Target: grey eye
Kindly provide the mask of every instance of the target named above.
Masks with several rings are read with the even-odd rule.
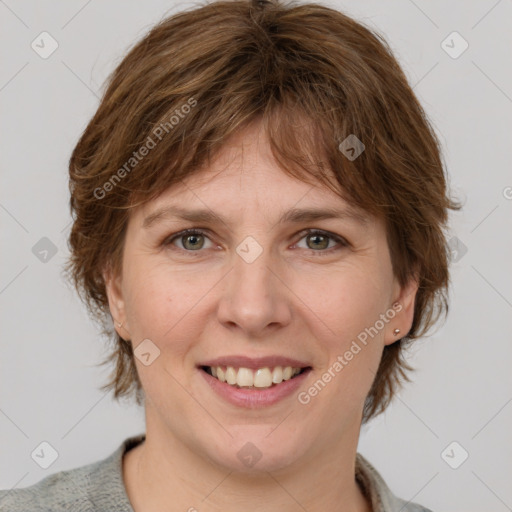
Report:
[[[200,234],[188,234],[188,235],[181,236],[179,240],[181,240],[184,248],[188,250],[194,250],[201,249],[204,245],[204,235]]]
[[[341,247],[346,246],[346,244],[344,240],[334,235],[327,232],[317,231],[312,231],[310,232],[306,232],[299,242],[300,244],[302,240],[306,240],[306,246],[299,247],[312,250],[318,252],[323,252],[327,249],[330,249],[338,245]],[[329,245],[331,241],[333,243]]]
[[[324,249],[328,248],[329,244],[329,236],[318,234],[311,234],[304,237],[308,240],[307,244],[310,249]]]

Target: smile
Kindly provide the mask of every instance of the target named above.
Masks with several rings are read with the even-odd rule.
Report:
[[[295,377],[305,371],[307,368],[294,367],[290,366],[277,366],[273,368],[266,367],[254,369],[243,367],[236,368],[232,366],[202,366],[202,370],[218,380],[231,386],[239,388],[258,388],[263,389],[278,385]]]
[[[203,360],[197,364],[197,370],[204,381],[215,395],[223,401],[239,407],[252,409],[271,406],[294,395],[309,377],[314,369],[308,360],[302,360],[277,354],[260,357],[249,357],[245,355],[227,355],[208,360]]]

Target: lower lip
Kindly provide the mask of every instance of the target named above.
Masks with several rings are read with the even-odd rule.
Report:
[[[271,387],[258,389],[238,388],[220,381],[203,370],[199,368],[199,371],[213,390],[224,399],[235,406],[249,408],[258,408],[270,406],[293,394],[301,385],[307,377],[311,370],[310,368],[293,378]]]

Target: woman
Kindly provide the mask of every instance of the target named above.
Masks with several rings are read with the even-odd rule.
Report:
[[[113,389],[115,397],[133,396],[145,407],[146,433],[123,441],[118,450],[100,462],[53,475],[32,486],[0,494],[0,505],[7,510],[167,511],[222,510],[389,512],[429,510],[396,497],[375,469],[356,451],[361,425],[384,411],[410,368],[403,358],[405,346],[424,334],[447,309],[448,254],[443,233],[449,209],[460,208],[448,196],[438,143],[423,111],[384,40],[338,11],[315,4],[293,5],[237,0],[212,3],[165,19],[129,52],[110,78],[104,98],[72,154],[69,168],[73,223],[69,272],[93,314],[103,319],[116,344],[109,359],[116,367],[105,389]]]

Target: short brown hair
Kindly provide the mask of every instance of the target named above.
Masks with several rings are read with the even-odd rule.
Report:
[[[99,107],[74,149],[69,163],[71,204],[74,221],[69,240],[71,254],[67,270],[82,298],[114,344],[105,362],[116,366],[104,390],[113,389],[115,398],[135,394],[140,405],[143,391],[137,374],[132,347],[112,330],[103,272],[107,266],[120,272],[124,239],[130,208],[149,200],[207,165],[229,137],[255,120],[263,120],[274,157],[286,173],[313,184],[324,183],[354,205],[385,220],[394,273],[402,286],[415,274],[419,283],[413,323],[408,335],[384,348],[382,360],[364,406],[363,423],[384,410],[411,368],[404,359],[403,349],[413,340],[424,335],[443,313],[448,313],[449,254],[444,233],[448,209],[460,209],[460,205],[449,198],[438,139],[384,38],[342,13],[319,4],[270,1],[227,0],[209,3],[164,19],[131,49],[109,78]],[[366,146],[355,160],[340,150],[340,143],[353,134]]]

